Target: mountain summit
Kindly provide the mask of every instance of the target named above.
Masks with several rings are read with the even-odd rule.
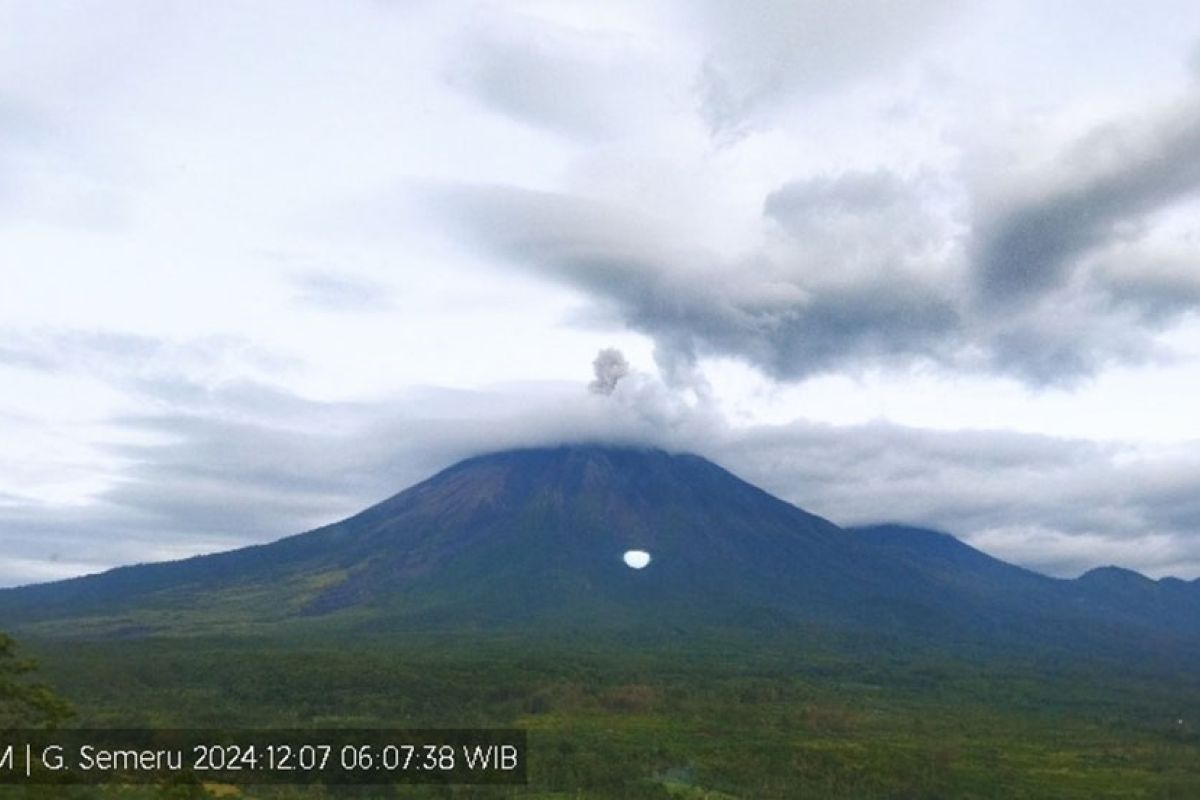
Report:
[[[224,608],[239,618],[313,617],[365,609],[421,625],[451,623],[517,626],[551,619],[616,623],[675,613],[724,612],[746,605],[793,606],[804,597],[819,604],[862,569],[855,540],[833,524],[772,496],[700,457],[648,449],[584,446],[505,451],[466,460],[346,520],[269,544],[175,562],[119,568],[100,575],[0,592],[0,612],[43,619],[82,615],[120,615],[127,609]],[[646,550],[652,560],[644,570],[631,570],[622,558],[628,550]]]
[[[808,626],[935,639],[985,638],[991,641],[1056,641],[1065,636],[1120,636],[1137,632],[1189,640],[1200,637],[1200,588],[1141,579],[1132,603],[1125,581],[1059,581],[992,559],[945,534],[893,526],[848,531],[779,499],[698,456],[627,447],[566,446],[501,452],[466,460],[346,520],[272,543],[175,562],[125,567],[78,579],[0,591],[0,621],[62,631],[141,633],[319,622],[414,630],[619,630],[646,626],[689,631],[728,627],[800,630]],[[650,554],[644,569],[631,569],[622,558],[631,549]]]

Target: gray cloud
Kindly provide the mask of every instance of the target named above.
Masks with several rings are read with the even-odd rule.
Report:
[[[111,464],[111,483],[88,503],[65,506],[38,503],[16,494],[0,495],[0,526],[5,543],[0,580],[9,583],[59,577],[126,563],[173,558],[271,540],[342,518],[460,459],[488,450],[576,441],[649,444],[701,453],[803,507],[847,524],[893,520],[936,526],[966,537],[991,552],[1055,574],[1071,574],[1113,561],[1157,574],[1200,575],[1200,462],[1188,448],[1158,451],[998,431],[937,432],[881,423],[843,427],[801,423],[732,429],[699,391],[696,401],[643,372],[622,369],[624,358],[612,353],[598,357],[608,396],[582,396],[579,384],[514,385],[481,392],[416,387],[400,395],[373,402],[323,402],[246,378],[208,383],[181,373],[172,359],[184,358],[199,374],[228,358],[230,343],[166,343],[145,337],[61,332],[54,335],[11,337],[27,367],[94,374],[142,400],[151,411],[111,419],[100,452]],[[102,353],[112,363],[97,373],[90,364]]]
[[[706,0],[660,6],[676,33],[688,36],[700,58],[689,81],[696,98],[696,114],[718,140],[736,138],[781,103],[800,93],[822,92],[878,72],[895,71],[897,63],[916,49],[958,5],[954,0],[917,0],[901,4],[872,0],[849,5],[821,0],[756,0],[736,5]],[[493,14],[484,8],[447,69],[447,81],[493,109],[515,119],[585,142],[605,138],[627,129],[641,114],[675,107],[674,83],[682,79],[659,73],[661,56],[640,37],[612,32],[582,31],[533,17]]]
[[[614,392],[619,382],[629,374],[629,364],[619,349],[612,348],[601,349],[593,362],[593,367],[595,378],[589,385],[589,389],[592,393],[608,396]]]
[[[688,411],[665,388],[643,375],[618,376],[611,367],[605,374],[613,384],[609,397],[580,396],[581,384],[514,386],[484,392],[421,387],[375,402],[323,402],[245,378],[208,383],[172,370],[146,369],[143,361],[161,350],[187,353],[187,348],[138,337],[94,341],[90,335],[68,333],[24,344],[44,357],[38,368],[93,374],[130,394],[146,412],[107,419],[105,436],[94,447],[108,468],[109,485],[81,504],[58,505],[35,502],[20,495],[0,495],[0,528],[5,546],[0,558],[0,582],[17,583],[95,571],[121,564],[175,558],[268,541],[339,519],[378,501],[462,458],[492,449],[569,441],[639,442],[694,439],[706,416]],[[87,366],[87,347],[65,347],[64,341],[118,352],[131,362],[94,373]]]
[[[510,117],[575,139],[592,140],[608,137],[626,127],[639,108],[644,107],[649,86],[644,73],[652,67],[647,53],[629,38],[568,28],[528,17],[498,17],[484,14],[475,24],[445,74],[450,85],[473,96],[493,110]]]
[[[175,558],[271,540],[344,517],[480,450],[593,437],[626,442],[642,441],[650,430],[669,431],[674,425],[666,394],[646,389],[646,379],[620,381],[609,398],[580,400],[580,385],[537,384],[534,401],[522,386],[491,392],[416,387],[380,402],[322,402],[244,377],[208,381],[193,377],[222,367],[230,353],[212,343],[167,343],[146,337],[63,332],[14,338],[21,356],[13,362],[25,368],[92,375],[122,390],[146,412],[111,418],[101,423],[107,432],[94,448],[108,470],[109,485],[81,504],[61,505],[39,503],[17,494],[0,495],[1,581],[11,583],[68,576],[121,564]]]
[[[821,176],[807,180],[789,182],[768,195],[764,205],[764,213],[792,231],[793,235],[804,237],[821,229],[832,217],[841,217],[847,222],[853,223],[865,216],[885,215],[903,218],[903,212],[911,199],[908,186],[895,175],[882,169],[871,172],[846,172],[835,177]]]
[[[1168,356],[1154,345],[1153,337],[1200,306],[1200,248],[1186,238],[1168,245],[1144,240],[1112,242],[1081,260],[1072,277],[1073,282],[1081,285],[1076,294],[1086,294],[1098,309],[1092,316],[1123,323],[1124,331],[1111,330],[1111,335],[1124,337],[1127,342],[1141,346],[1146,358]],[[1049,299],[1061,304],[1064,291],[1050,294]]]
[[[867,366],[901,370],[928,363],[945,370],[1004,374],[1035,386],[1075,384],[1114,364],[1143,364],[1170,358],[1159,342],[1161,333],[1200,304],[1199,249],[1180,238],[1169,252],[1150,237],[1154,214],[1173,209],[1200,189],[1200,104],[1190,99],[1168,114],[1111,124],[1078,139],[1053,165],[1008,191],[1007,161],[968,186],[970,214],[964,217],[934,181],[881,169],[819,174],[783,183],[763,199],[763,237],[741,257],[719,256],[668,227],[584,197],[501,187],[461,187],[439,192],[441,213],[489,253],[585,291],[606,315],[619,314],[626,325],[654,337],[665,374],[686,374],[702,356],[729,356],[744,359],[778,380],[799,380],[819,373]]]
[[[906,267],[907,252],[884,249],[867,253],[855,272],[838,274],[839,264],[821,260],[835,248],[839,232],[813,244],[813,253],[792,250],[784,254],[782,267],[764,260],[726,263],[704,250],[680,247],[642,218],[580,198],[499,187],[461,187],[440,194],[442,208],[485,247],[527,267],[583,289],[620,309],[627,324],[656,338],[662,363],[678,372],[701,355],[730,355],[744,358],[778,378],[794,379],[848,364],[952,359],[957,342],[958,311],[943,289]],[[798,189],[773,202],[774,213],[783,216],[783,206],[797,203]]]
[[[841,3],[824,0],[758,0],[752,3],[731,4],[714,0],[686,4],[699,21],[708,52],[699,73],[700,112],[714,134],[723,137],[737,134],[773,105],[798,93],[824,91],[882,70],[892,70],[945,19],[957,4],[946,0],[919,0],[915,2],[895,3],[873,0],[869,2]]]
[[[883,423],[837,426],[803,423],[734,429],[702,398],[696,403],[643,372],[629,371],[606,397],[580,396],[580,384],[513,386],[481,391],[418,388],[375,402],[324,402],[246,379],[209,385],[178,375],[139,374],[135,379],[106,378],[150,401],[159,411],[115,418],[102,452],[113,460],[113,483],[84,505],[44,505],[13,494],[0,497],[0,525],[5,541],[0,580],[9,583],[59,577],[126,563],[173,558],[271,540],[347,516],[462,458],[495,449],[576,441],[653,444],[673,450],[697,451],[785,498],[846,525],[891,520],[934,526],[963,536],[996,555],[1055,574],[1070,575],[1110,561],[1157,574],[1200,575],[1200,461],[1188,447],[1156,450],[1000,431],[929,431]],[[166,345],[148,339],[116,337],[93,345],[140,359]],[[84,369],[83,358],[45,349],[69,369]],[[63,334],[61,341],[89,341]]]
[[[1048,172],[1051,177],[1024,181],[1013,197],[994,202],[981,210],[977,233],[976,275],[980,299],[986,303],[1007,303],[1026,300],[1062,287],[1078,269],[1081,257],[1136,233],[1133,227],[1149,214],[1200,190],[1200,102],[1191,98],[1169,113],[1103,126],[1075,143]]]
[[[724,461],[743,475],[790,500],[846,525],[900,520],[955,532],[994,554],[1052,574],[1074,575],[1100,564],[1116,563],[1157,574],[1200,575],[1200,505],[1194,500],[1200,480],[1200,459],[1181,449],[1142,454],[1126,446],[1002,431],[931,431],[884,423],[843,427],[797,423],[734,433],[722,446]]]
[[[0,559],[0,585],[11,585],[70,577],[100,571],[114,566],[172,559],[236,546],[240,539],[219,533],[205,539],[189,529],[162,528],[164,520],[99,500],[83,506],[72,507],[33,503],[0,506],[0,523],[5,547]]]
[[[119,429],[139,434],[138,440],[108,446],[122,464],[116,483],[87,506],[42,506],[16,498],[0,503],[0,524],[6,543],[0,577],[14,582],[264,542],[347,516],[462,458],[496,449],[577,441],[654,444],[673,450],[697,451],[784,498],[843,524],[897,521],[934,526],[958,534],[1001,557],[1056,574],[1072,575],[1099,564],[1118,563],[1157,574],[1200,575],[1200,460],[1187,448],[1159,451],[1003,431],[930,431],[883,423],[837,426],[803,423],[733,429],[704,405],[682,403],[677,393],[642,373],[632,372],[606,397],[580,397],[578,383],[474,392],[425,388],[375,404],[314,402],[297,396],[277,406],[255,400],[275,391],[250,388],[210,397],[205,412],[179,410],[114,420]]]

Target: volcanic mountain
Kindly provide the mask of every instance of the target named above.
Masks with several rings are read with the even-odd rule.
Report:
[[[630,447],[564,446],[501,452],[466,460],[348,519],[273,543],[179,561],[118,568],[98,575],[0,591],[0,626],[32,627],[46,632],[130,634],[309,624],[357,626],[391,630],[679,630],[735,629],[782,633],[811,630],[854,631],[942,642],[987,641],[992,643],[1137,642],[1190,648],[1200,640],[1200,583],[1150,579],[1120,570],[1095,571],[1075,581],[1052,579],[991,558],[943,533],[894,526],[847,530],[772,496],[698,456]],[[645,569],[630,569],[621,556],[634,548],[651,554]]]

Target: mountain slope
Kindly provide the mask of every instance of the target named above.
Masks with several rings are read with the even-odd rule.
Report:
[[[636,449],[565,447],[507,452],[467,460],[343,522],[266,545],[177,562],[121,568],[100,575],[0,592],[0,614],[14,619],[47,619],[118,612],[125,608],[225,604],[240,614],[245,595],[263,595],[259,616],[316,615],[358,608],[388,608],[399,613],[451,617],[456,608],[478,620],[597,611],[606,606],[634,611],[647,602],[679,607],[718,606],[731,601],[773,603],[778,594],[796,594],[795,577],[806,574],[809,586],[835,593],[855,569],[854,546],[835,525],[776,499],[699,457]],[[642,574],[630,571],[620,559],[631,548],[650,550],[655,560]]]
[[[0,591],[0,625],[35,625],[44,630],[138,634],[317,623],[394,630],[625,630],[647,628],[698,631],[725,627],[784,632],[816,627],[930,642],[1072,643],[1200,639],[1189,611],[1195,583],[1155,590],[1116,588],[1095,577],[1074,582],[1051,579],[988,557],[945,534],[893,526],[847,531],[764,492],[700,457],[634,448],[567,446],[503,452],[466,460],[344,521],[272,543],[173,563],[132,566],[73,580]],[[648,550],[653,560],[645,570],[630,570],[620,558],[627,549]],[[1178,602],[1180,613],[1163,614],[1164,603]]]
[[[1086,627],[1068,632],[1071,638],[1115,629],[1158,637],[1200,638],[1200,580],[1189,582],[1168,578],[1156,581],[1132,571],[1114,567],[1097,568],[1074,580],[1056,579],[1001,561],[977,550],[946,533],[902,525],[888,524],[847,529],[860,540],[880,553],[903,563],[956,591],[960,597],[970,597],[984,615],[1006,609],[1023,624],[1047,624],[1056,621]]]

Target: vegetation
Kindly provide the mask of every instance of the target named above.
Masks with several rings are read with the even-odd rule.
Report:
[[[44,684],[30,680],[37,667],[36,661],[19,655],[15,641],[8,634],[0,633],[0,732],[20,728],[56,728],[73,714],[69,704]]]
[[[424,636],[350,641],[333,639],[160,639],[39,644],[47,675],[76,702],[84,726],[231,727],[393,727],[519,726],[530,733],[530,787],[521,790],[473,787],[418,787],[351,789],[300,787],[187,787],[79,790],[78,796],[159,797],[221,791],[232,797],[392,797],[679,798],[1200,797],[1200,682],[1192,677],[1074,663],[984,662],[932,652],[861,651],[846,643],[785,641],[766,647],[738,637],[670,640],[633,644],[614,638],[518,640]]]
[[[0,615],[41,659],[43,677],[78,708],[77,725],[114,728],[523,728],[529,732],[528,787],[238,787],[186,784],[124,788],[0,787],[0,798],[229,796],[251,798],[391,797],[674,798],[1001,798],[1200,797],[1200,582],[1154,581],[1120,570],[1097,570],[1074,582],[1049,579],[993,559],[944,534],[890,526],[850,532],[780,501],[699,458],[651,451],[580,446],[504,453],[470,460],[341,523],[267,545],[165,564],[128,567],[92,577],[0,592]],[[0,650],[0,682],[12,718],[24,724],[58,724],[66,710],[6,640]],[[649,569],[629,571],[618,556],[634,544],[656,554]]]

